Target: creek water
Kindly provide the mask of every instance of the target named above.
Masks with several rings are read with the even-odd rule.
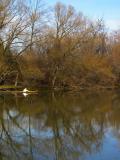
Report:
[[[93,92],[83,91],[78,93],[58,93],[44,92],[40,94],[36,95],[30,95],[14,94],[0,93],[0,160],[67,160],[120,160],[120,93],[117,91],[105,91]]]

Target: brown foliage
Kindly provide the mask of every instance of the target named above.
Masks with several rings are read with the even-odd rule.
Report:
[[[49,10],[46,14],[52,15],[48,22],[45,16],[45,12],[37,0],[34,2],[35,6],[29,6],[33,4],[21,3],[18,8],[18,0],[13,1],[11,0],[7,0],[2,4],[0,0],[0,15],[1,13],[0,22],[0,83],[6,83],[6,79],[9,79],[9,82],[17,84],[17,80],[20,83],[32,85],[47,85],[53,87],[74,87],[78,88],[83,87],[104,86],[115,86],[119,80],[120,76],[120,37],[119,31],[112,35],[112,39],[107,33],[103,21],[99,20],[95,22],[90,21],[81,13],[76,12],[72,6],[66,6],[60,3],[56,3],[52,13]]]

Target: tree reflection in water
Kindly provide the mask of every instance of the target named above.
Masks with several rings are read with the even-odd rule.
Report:
[[[45,160],[49,159],[52,160],[70,160],[85,159],[86,155],[90,155],[99,152],[102,148],[105,134],[109,128],[113,127],[113,133],[119,140],[120,136],[120,120],[119,116],[120,110],[120,99],[118,94],[110,92],[104,92],[100,93],[79,93],[75,95],[73,94],[66,94],[58,95],[52,94],[36,96],[36,95],[29,96],[25,98],[19,95],[10,95],[0,94],[0,104],[1,108],[0,113],[0,158],[5,160],[9,159],[16,160]]]

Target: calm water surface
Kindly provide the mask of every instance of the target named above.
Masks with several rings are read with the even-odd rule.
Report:
[[[6,94],[0,93],[0,160],[120,160],[120,93],[108,91],[103,91],[101,92],[85,92],[70,94],[65,94],[58,93],[56,94],[44,92],[43,94],[37,95],[29,95],[25,98],[23,95],[11,94]]]

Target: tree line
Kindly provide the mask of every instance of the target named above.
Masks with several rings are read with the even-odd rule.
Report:
[[[109,33],[102,19],[94,21],[91,20],[85,16],[81,12],[77,12],[72,5],[67,6],[59,2],[58,2],[51,8],[46,6],[39,0],[30,1],[26,0],[0,0],[0,85],[12,84],[17,85],[40,86],[45,87],[43,86],[66,88],[74,88],[99,87],[114,87],[119,86],[120,80],[120,32],[119,30]]]

